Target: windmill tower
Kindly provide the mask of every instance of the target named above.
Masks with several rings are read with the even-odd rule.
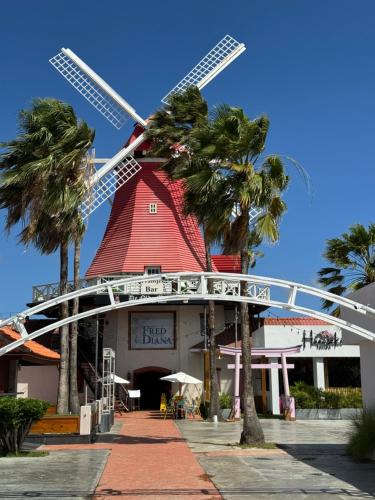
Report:
[[[195,217],[184,217],[183,212],[183,190],[181,181],[171,182],[165,173],[158,170],[164,159],[147,157],[147,152],[150,146],[145,139],[146,120],[139,116],[133,107],[116,92],[72,51],[64,48],[49,62],[109,121],[118,129],[122,127],[128,115],[137,122],[134,132],[123,148],[94,173],[88,182],[88,196],[82,208],[83,217],[86,218],[114,194],[114,199],[110,216],[102,242],[86,274],[90,277],[105,275],[134,274],[186,271],[198,272],[205,270],[205,256],[203,240]],[[200,90],[206,85],[245,50],[245,46],[227,34],[161,101],[166,103],[170,95],[195,84]]]

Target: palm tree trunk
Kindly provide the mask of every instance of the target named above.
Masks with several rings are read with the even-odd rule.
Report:
[[[250,332],[249,312],[247,303],[241,302],[240,308],[242,335],[242,345],[243,387],[243,392],[242,396],[244,412],[243,427],[240,440],[240,444],[250,445],[264,442],[264,435],[257,414],[255,406],[251,364],[251,344],[252,340]],[[249,258],[247,244],[241,251],[241,274],[248,274]],[[241,296],[247,296],[247,283],[241,282]]]
[[[221,415],[219,404],[219,392],[216,365],[216,345],[214,328],[215,329],[215,301],[208,301],[208,333],[209,355],[210,388],[209,400],[210,398],[209,417],[211,418],[216,414],[219,420]],[[206,233],[204,238],[206,258],[206,272],[212,272],[212,262],[209,242]],[[209,293],[212,291],[212,284],[209,280],[207,288]]]
[[[58,391],[57,410],[57,414],[65,414],[69,413],[69,342],[69,329],[68,325],[60,326],[60,354],[59,377]],[[60,294],[67,294],[68,269],[68,243],[67,240],[60,243]],[[69,315],[68,302],[63,302],[60,306],[60,319],[66,319]]]
[[[76,321],[71,324],[70,341],[70,368],[69,372],[70,386],[69,396],[70,412],[77,414],[80,412],[80,406],[78,394],[77,375],[77,354],[78,344],[77,346],[78,338],[78,322]],[[74,272],[73,282],[74,290],[78,290],[79,286],[80,258],[81,242],[79,238],[76,238],[74,244],[74,257],[73,274]],[[72,315],[78,314],[79,310],[79,298],[73,298]]]

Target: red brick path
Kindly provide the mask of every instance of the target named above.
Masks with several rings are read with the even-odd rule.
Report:
[[[177,427],[172,420],[158,418],[157,413],[143,412],[133,412],[119,418],[123,425],[118,435],[113,442],[88,445],[45,446],[51,449],[61,448],[68,449],[106,448],[112,450],[96,491],[95,498],[102,499],[126,498],[155,500],[162,499],[186,499],[197,500],[222,498],[199,464],[183,439]]]

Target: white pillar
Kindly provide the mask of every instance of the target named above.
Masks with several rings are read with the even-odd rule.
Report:
[[[91,405],[80,406],[80,435],[90,435],[91,433],[91,421],[92,409]]]
[[[283,379],[284,395],[286,396],[290,396],[290,393],[288,375],[286,357],[286,356],[283,352],[281,355],[282,367]]]
[[[280,402],[279,385],[279,368],[272,368],[269,370],[270,374],[270,380],[269,387],[270,393],[269,408],[274,415],[280,415],[280,405],[279,400]],[[278,358],[269,358],[270,363],[274,363],[278,364]]]
[[[313,358],[313,371],[314,385],[316,388],[325,389],[325,373],[324,358]]]
[[[235,398],[234,411],[234,418],[236,419],[240,419],[241,415],[240,404],[240,372],[241,354],[236,352],[235,357],[235,387],[234,394]]]

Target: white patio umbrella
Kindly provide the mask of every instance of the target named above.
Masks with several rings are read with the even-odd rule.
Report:
[[[162,380],[184,384],[191,384],[195,385],[203,383],[202,381],[190,375],[183,372],[176,372],[178,373],[171,374],[160,378],[160,380]]]
[[[181,385],[184,384],[189,384],[196,385],[204,383],[200,380],[190,375],[183,372],[178,372],[173,374],[162,377],[161,376],[160,380],[170,381],[169,382],[179,383],[179,392],[181,396]]]
[[[112,378],[113,382],[117,384],[130,384],[130,381],[127,380],[115,374],[111,377],[110,375],[104,378],[107,380],[107,378]]]

